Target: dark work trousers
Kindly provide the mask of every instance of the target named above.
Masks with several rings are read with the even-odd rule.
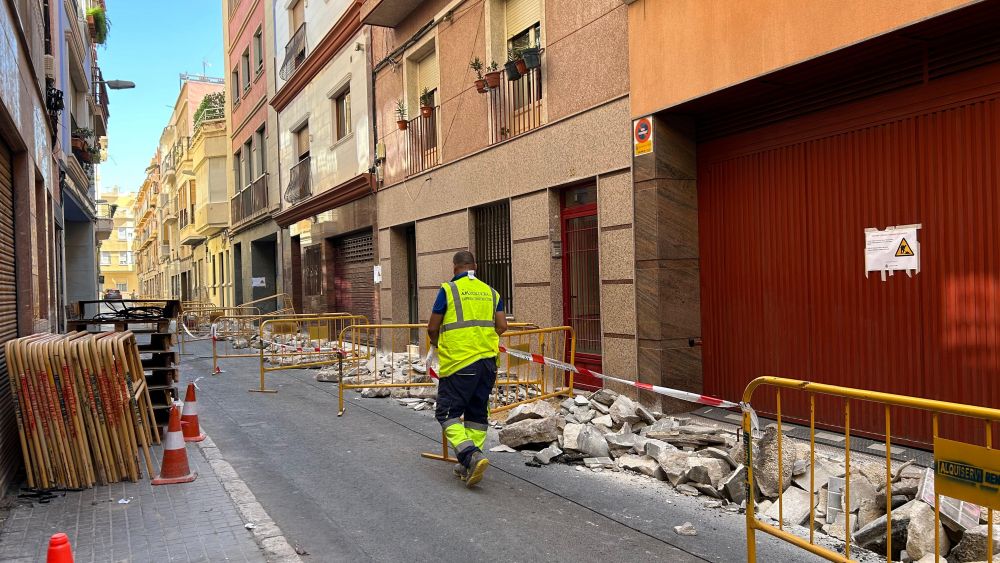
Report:
[[[460,462],[465,466],[469,466],[469,459],[474,452],[481,450],[485,441],[489,414],[488,403],[497,375],[497,362],[495,357],[479,360],[448,376],[439,379],[436,418],[442,426]]]

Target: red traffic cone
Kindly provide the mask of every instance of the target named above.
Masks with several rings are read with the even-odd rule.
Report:
[[[152,485],[174,484],[191,482],[196,479],[197,474],[190,471],[183,434],[181,430],[180,409],[176,404],[171,409],[167,432],[164,442],[164,449],[159,476],[151,481]]]
[[[196,397],[196,388],[193,382],[188,384],[183,406],[181,420],[182,430],[185,442],[198,442],[202,441],[207,437],[200,430]]]
[[[68,536],[64,533],[57,533],[52,535],[50,539],[46,562],[49,563],[73,563],[74,560]]]

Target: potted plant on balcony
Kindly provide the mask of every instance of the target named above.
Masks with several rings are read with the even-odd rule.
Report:
[[[425,87],[419,97],[420,109],[422,117],[429,118],[433,115],[434,109],[434,95],[429,89]]]
[[[88,25],[93,42],[97,44],[104,44],[107,38],[107,35],[110,29],[110,22],[107,18],[105,8],[98,6],[87,9],[87,17]]]
[[[87,148],[87,152],[90,157],[90,162],[95,163],[101,163],[101,149],[99,145],[96,144]]]
[[[397,125],[399,130],[403,131],[407,130],[408,126],[407,115],[406,107],[402,99],[398,99],[396,103],[396,107],[395,111],[397,119]]]
[[[483,93],[487,92],[486,81],[483,76],[483,70],[484,66],[479,57],[475,57],[469,64],[470,69],[475,70],[477,78],[475,84],[478,93]]]
[[[496,61],[492,61],[485,74],[484,77],[488,88],[498,88],[500,81],[500,72],[498,63]]]
[[[90,156],[88,140],[93,136],[93,131],[86,128],[74,128],[71,134],[71,145],[72,151],[81,161],[90,162]]]
[[[508,80],[513,81],[519,80],[522,76],[521,66],[522,68],[525,64],[521,59],[520,50],[516,48],[512,48],[508,50],[508,60],[505,66]]]
[[[540,68],[540,55],[543,50],[536,45],[525,48],[521,51],[521,55],[527,70]]]

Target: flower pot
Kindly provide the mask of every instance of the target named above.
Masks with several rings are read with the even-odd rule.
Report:
[[[87,21],[89,30],[91,37],[95,37],[97,32],[95,19],[93,15],[87,15]]]
[[[73,149],[73,153],[80,161],[88,164],[92,162],[92,158],[89,149],[85,148],[82,150]]]
[[[515,61],[516,68],[521,75],[527,75],[528,71],[526,63],[523,59],[518,59],[520,60]]]
[[[434,106],[421,106],[420,109],[422,117],[426,118],[430,118],[433,114],[434,110]]]
[[[540,49],[536,47],[528,48],[522,51],[522,56],[527,69],[534,69],[540,67]]]
[[[492,72],[486,73],[484,77],[486,84],[488,88],[495,88],[499,86],[501,72],[499,71]]]
[[[510,61],[505,64],[505,69],[508,81],[515,81],[521,79],[521,74],[518,70],[517,66],[516,61]]]
[[[479,79],[474,82],[478,93],[485,93],[487,90],[486,79]]]
[[[399,129],[399,130],[404,131],[408,129],[408,121],[404,119],[402,120],[397,120],[397,125]]]
[[[81,138],[75,137],[71,137],[71,144],[73,151],[83,151],[87,150],[87,144],[85,140]]]

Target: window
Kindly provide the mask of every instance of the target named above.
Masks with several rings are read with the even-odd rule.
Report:
[[[437,92],[439,85],[439,72],[437,56],[435,50],[431,52],[418,61],[416,65],[416,98],[411,107],[420,107],[419,98],[425,90],[431,93],[432,101],[432,105],[436,105]]]
[[[300,161],[309,157],[310,149],[310,141],[308,124],[307,124],[295,132],[295,147]]]
[[[232,102],[234,107],[238,105],[239,100],[241,91],[240,88],[239,76],[239,72],[238,68],[234,68],[231,74],[232,94]]]
[[[258,27],[253,39],[254,61],[256,74],[260,74],[263,68],[264,63],[263,54],[262,29]]]
[[[132,252],[126,251],[119,253],[119,265],[132,265],[133,260]]]
[[[504,36],[509,40],[517,36],[530,29],[537,27],[540,21],[541,13],[541,7],[540,0],[507,0],[505,4],[505,23]],[[519,45],[523,47],[538,45],[537,41],[530,45]],[[537,37],[531,38],[537,40]]]
[[[195,210],[196,202],[196,184],[194,180],[190,180],[188,184],[189,194],[189,209],[190,217],[189,221],[193,223],[194,219]]]
[[[250,70],[250,52],[248,47],[243,53],[241,57],[241,68],[243,79],[243,90],[245,91],[249,89],[251,81],[250,80],[251,75]]]
[[[305,295],[320,295],[322,292],[322,274],[321,245],[316,244],[306,248],[303,254],[304,292]]]
[[[265,126],[260,126],[262,127],[255,132],[255,141],[258,147],[258,166],[257,164],[258,175],[263,175],[266,171],[267,166],[266,155],[266,147]]]
[[[111,261],[110,252],[106,252],[102,251],[100,254],[100,264],[104,266],[112,264],[111,263]]]
[[[128,291],[127,290],[127,283],[117,283],[115,288],[119,290],[118,291],[123,293]]]
[[[252,139],[249,139],[244,143],[242,152],[243,154],[245,170],[245,185],[251,184],[254,178],[253,161],[253,150]]]
[[[241,170],[242,172],[242,149],[234,153],[233,168],[235,189],[238,193],[242,189],[244,185],[242,181]]]
[[[476,275],[499,292],[504,302],[504,310],[510,315],[513,311],[513,290],[511,267],[511,243],[509,215],[509,202],[506,200],[474,209],[475,245],[475,253],[478,268]]]
[[[289,11],[290,35],[294,34],[305,21],[304,8],[305,0],[300,0],[291,7]]]
[[[119,227],[118,230],[118,240],[128,240],[128,236],[127,229],[126,227]]]
[[[339,141],[347,136],[351,133],[351,112],[350,89],[348,88],[334,98],[335,132],[335,140]]]
[[[131,240],[130,241],[134,239],[134,227],[128,227],[127,226],[126,231],[127,240]]]

